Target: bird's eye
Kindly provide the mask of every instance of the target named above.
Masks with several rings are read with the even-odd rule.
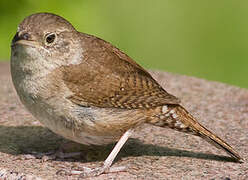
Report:
[[[56,38],[56,34],[54,33],[50,33],[46,35],[45,38],[45,43],[48,45],[52,44],[55,40]]]

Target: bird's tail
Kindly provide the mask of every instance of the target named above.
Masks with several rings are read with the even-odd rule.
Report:
[[[157,122],[154,117],[154,119],[148,122],[150,123],[157,126],[163,127],[167,127],[183,132],[191,134],[202,137],[204,139],[215,146],[224,150],[229,154],[235,159],[238,161],[242,159],[240,155],[227,143],[207,129],[199,123],[196,120],[190,113],[181,106],[179,105],[167,105],[160,108],[162,113],[159,117],[158,115]]]

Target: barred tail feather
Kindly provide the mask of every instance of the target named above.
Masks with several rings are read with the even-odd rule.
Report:
[[[183,132],[192,134],[198,136],[202,137],[205,140],[219,148],[223,149],[225,151],[238,161],[242,159],[240,155],[227,143],[207,129],[199,123],[196,120],[190,113],[181,106],[179,105],[166,105],[168,106],[163,106],[161,111],[163,114],[162,119],[160,114],[159,118],[160,117],[158,121],[153,120],[148,122],[150,123],[157,126],[163,127],[167,127]]]

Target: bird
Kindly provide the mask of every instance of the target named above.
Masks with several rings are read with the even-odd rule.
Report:
[[[51,13],[35,13],[25,18],[19,25],[16,33],[11,43],[11,75],[14,86],[21,101],[29,112],[44,125],[55,133],[75,142],[88,145],[102,145],[117,142],[113,149],[102,166],[91,169],[87,168],[82,174],[84,176],[97,176],[103,173],[107,173],[112,167],[112,163],[120,150],[128,139],[138,128],[144,124],[148,124],[164,128],[170,128],[182,132],[198,136],[226,152],[235,160],[240,161],[242,158],[230,145],[199,123],[180,103],[180,99],[169,93],[142,67],[126,54],[110,43],[98,37],[77,31],[70,22],[58,15]]]

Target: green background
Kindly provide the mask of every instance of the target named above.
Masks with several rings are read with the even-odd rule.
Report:
[[[10,42],[15,33],[17,26],[24,17],[36,12],[52,12],[62,16],[69,20],[78,30],[98,36],[114,44],[125,52],[140,64],[146,68],[158,69],[183,74],[190,75],[212,80],[224,82],[248,88],[248,48],[248,1],[243,0],[210,0],[206,1],[192,0],[102,0],[62,0],[58,1],[46,0],[37,1],[33,0],[0,0],[0,60],[8,60],[10,55]]]

